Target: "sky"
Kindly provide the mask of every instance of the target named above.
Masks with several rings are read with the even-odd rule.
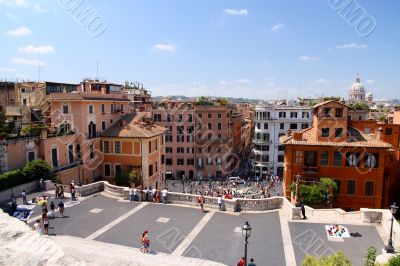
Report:
[[[349,88],[359,74],[367,92],[373,92],[375,99],[400,98],[398,76],[400,72],[400,15],[400,1],[346,0],[310,0],[306,1],[272,0],[127,0],[0,0],[0,78],[8,80],[35,80],[76,83],[87,77],[92,78],[99,77],[110,82],[123,84],[126,80],[140,82],[156,96],[174,95],[234,97],[269,99],[326,96],[339,96],[347,98]]]

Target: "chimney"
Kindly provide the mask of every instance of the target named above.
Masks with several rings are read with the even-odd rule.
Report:
[[[293,137],[295,141],[300,141],[304,139],[302,139],[303,133],[301,131],[297,131],[293,133]]]

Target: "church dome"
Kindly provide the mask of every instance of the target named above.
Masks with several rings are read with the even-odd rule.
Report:
[[[349,100],[361,101],[365,101],[365,89],[363,85],[360,80],[360,78],[361,77],[357,76],[355,83],[352,84],[349,91]]]

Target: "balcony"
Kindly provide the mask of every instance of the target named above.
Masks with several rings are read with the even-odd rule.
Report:
[[[318,174],[318,167],[316,166],[303,166],[303,173],[312,174]]]

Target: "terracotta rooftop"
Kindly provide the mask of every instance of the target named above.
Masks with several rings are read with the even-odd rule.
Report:
[[[101,94],[97,93],[79,92],[74,92],[72,93],[50,93],[48,97],[50,101],[51,100],[59,101],[68,100],[99,100],[118,101],[130,101],[124,95],[118,94]]]
[[[386,148],[384,149],[392,148],[392,145],[378,139],[376,134],[366,134],[354,128],[349,127],[348,130],[351,140],[351,141],[338,142],[328,141],[321,141],[317,140],[317,136],[316,127],[313,126],[302,131],[302,140],[294,140],[293,133],[290,137],[286,135],[279,138],[280,142],[284,145],[298,145],[317,146],[356,147],[379,148]]]
[[[316,108],[327,104],[330,103],[334,102],[335,103],[342,105],[346,107],[350,107],[349,106],[338,101],[332,100],[328,100],[323,102],[322,102],[313,106],[313,108]]]
[[[167,129],[163,127],[152,124],[148,124],[144,122],[137,122],[138,119],[131,115],[126,115],[124,118],[116,123],[100,135],[103,137],[108,137],[131,138],[149,138],[157,136],[163,134]]]

